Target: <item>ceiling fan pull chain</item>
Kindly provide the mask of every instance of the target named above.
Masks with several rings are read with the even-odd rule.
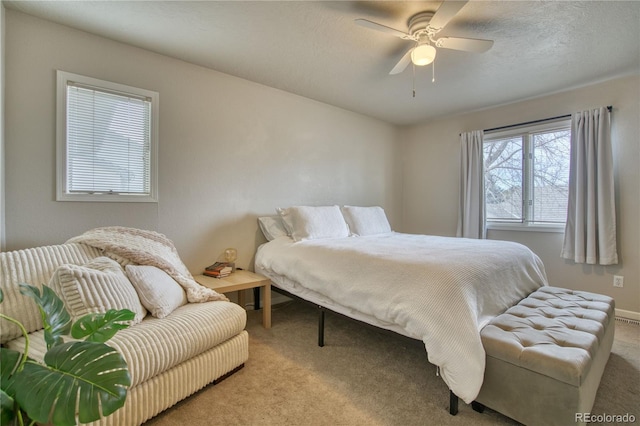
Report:
[[[436,82],[435,81],[435,61],[433,61],[432,64],[432,83]]]
[[[413,94],[413,98],[415,98],[416,94],[415,77],[415,65],[412,64],[412,84]]]

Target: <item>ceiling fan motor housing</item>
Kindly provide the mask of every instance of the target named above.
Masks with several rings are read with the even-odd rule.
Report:
[[[409,18],[408,24],[409,32],[416,40],[420,39],[422,34],[428,34],[428,27],[431,20],[434,15],[434,12],[421,12]]]

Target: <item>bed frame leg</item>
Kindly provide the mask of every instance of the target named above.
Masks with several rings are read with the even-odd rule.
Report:
[[[450,415],[454,416],[457,415],[458,411],[458,398],[450,389],[450,400],[449,409]]]
[[[324,329],[325,311],[322,306],[318,306],[319,310],[318,334],[318,346],[323,347],[324,345]]]

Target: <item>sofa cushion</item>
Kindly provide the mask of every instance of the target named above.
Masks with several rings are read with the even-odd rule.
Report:
[[[125,271],[137,293],[143,306],[154,316],[160,318],[164,318],[170,314],[177,308],[187,303],[187,297],[185,292],[179,284],[164,271],[154,266],[148,265],[127,265]]]
[[[179,364],[204,352],[242,332],[246,324],[246,311],[237,304],[223,301],[201,303],[189,303],[178,308],[168,317],[161,319],[149,315],[140,323],[119,331],[107,344],[117,349],[127,361],[132,380],[131,388],[166,371]],[[30,334],[29,356],[42,362],[46,348],[43,331]],[[24,337],[6,343],[9,348],[20,351],[24,351]]]
[[[104,313],[110,309],[129,309],[135,313],[133,324],[140,323],[146,314],[146,310],[140,302],[138,295],[119,264],[115,261],[106,257],[99,257],[83,265],[75,265],[67,264],[59,266],[51,278],[49,285],[57,294],[64,303],[67,310],[74,321],[89,313]]]
[[[47,284],[55,271],[61,264],[83,264],[100,255],[100,250],[83,244],[62,244],[4,252],[0,252],[0,285],[5,299],[0,305],[0,313],[16,319],[23,324],[29,333],[43,328],[41,317],[37,306],[32,299],[20,293],[19,284],[25,283],[42,289],[42,284]],[[3,321],[0,327],[0,344],[22,335],[19,329],[16,325]]]

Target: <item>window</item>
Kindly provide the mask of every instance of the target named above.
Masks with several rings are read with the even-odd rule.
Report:
[[[58,122],[57,145],[58,152],[57,165],[57,201],[117,201],[152,202],[157,201],[157,163],[158,93],[64,72],[57,71],[57,118]]]
[[[570,121],[563,121],[495,133],[485,133],[484,152],[485,207],[488,228],[495,228],[503,226],[537,229],[545,226],[562,228],[566,220],[568,197],[570,146]]]

